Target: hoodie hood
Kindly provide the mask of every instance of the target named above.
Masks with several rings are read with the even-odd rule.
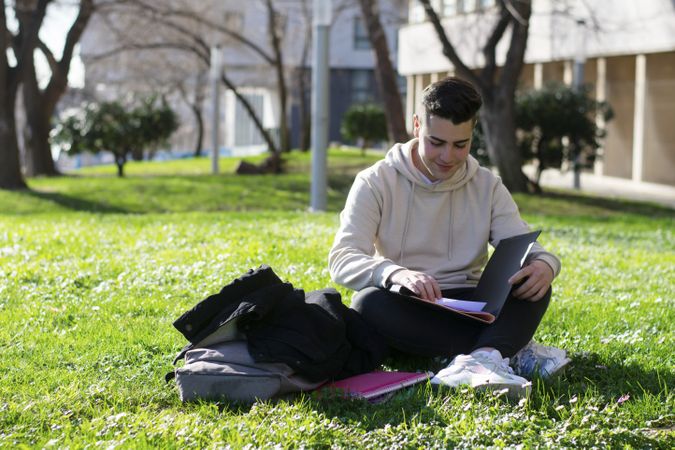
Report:
[[[417,147],[419,139],[415,138],[403,144],[397,143],[388,151],[385,157],[385,164],[389,165],[393,167],[414,185],[422,189],[432,191],[453,191],[463,186],[470,181],[479,168],[479,164],[473,156],[469,155],[465,164],[456,171],[450,178],[434,184],[429,184],[422,173],[414,166],[412,153]]]

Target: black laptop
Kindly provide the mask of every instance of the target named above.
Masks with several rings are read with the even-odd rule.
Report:
[[[489,260],[483,272],[472,297],[474,301],[487,302],[482,311],[492,313],[496,318],[501,310],[513,286],[507,280],[522,267],[526,257],[542,230],[538,230],[504,239],[500,241]]]
[[[528,254],[541,232],[539,230],[507,238],[501,240],[495,249],[486,266],[471,299],[465,301],[450,299],[443,299],[437,302],[426,301],[418,297],[411,291],[404,287],[396,285],[392,286],[391,290],[402,295],[420,300],[431,305],[487,323],[492,323],[499,314],[513,286],[507,280],[521,268]],[[467,303],[469,302],[481,302],[481,304]],[[448,300],[448,305],[443,301]]]

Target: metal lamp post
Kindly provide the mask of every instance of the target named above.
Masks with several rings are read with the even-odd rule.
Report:
[[[312,122],[311,132],[312,164],[311,199],[310,211],[325,211],[327,200],[327,180],[326,173],[329,115],[328,111],[329,97],[328,91],[329,71],[329,35],[332,12],[332,0],[313,0],[313,21],[312,96],[311,106]]]

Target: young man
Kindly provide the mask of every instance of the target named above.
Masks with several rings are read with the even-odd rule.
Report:
[[[357,175],[341,215],[341,223],[329,255],[329,270],[334,281],[357,291],[351,304],[379,333],[392,349],[416,355],[455,357],[451,364],[431,381],[452,386],[463,384],[497,389],[508,388],[511,395],[525,395],[530,384],[508,367],[508,359],[529,343],[546,310],[551,296],[550,284],[560,270],[560,260],[536,243],[523,268],[510,278],[514,287],[497,320],[489,325],[456,316],[402,297],[387,290],[392,285],[401,285],[429,301],[443,297],[469,299],[487,260],[487,243],[496,246],[500,240],[529,231],[527,224],[520,218],[517,206],[499,178],[480,166],[469,153],[473,131],[482,102],[480,95],[470,83],[450,76],[425,88],[419,112],[413,118],[414,140],[391,147],[384,159]],[[544,371],[566,364],[565,355],[550,355],[546,348],[528,346],[552,361]]]

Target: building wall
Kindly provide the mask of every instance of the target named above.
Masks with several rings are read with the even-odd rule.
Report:
[[[614,117],[607,125],[607,136],[604,142],[603,175],[625,178],[631,179],[632,175],[632,155],[634,124],[635,96],[635,58],[630,56],[606,58],[607,70],[606,81],[607,99],[614,111]]]
[[[645,113],[644,123],[645,127],[643,180],[649,182],[669,184],[675,185],[675,126],[673,126],[675,115],[675,52],[647,55],[646,60],[647,79]]]
[[[353,104],[372,103],[378,104],[382,102],[373,70],[355,69],[332,69],[330,76],[330,110],[329,141],[336,142],[344,142],[340,130],[341,125],[344,115]]]
[[[573,0],[567,3],[551,0],[534,0],[524,69],[520,81],[521,88],[538,87],[550,81],[572,84],[574,57],[581,56],[586,59],[584,81],[593,87],[597,99],[609,101],[615,113],[614,118],[606,124],[608,133],[595,168],[596,174],[619,177],[635,181],[675,185],[675,128],[672,124],[675,105],[675,3],[669,0],[652,0],[644,3],[627,0]],[[408,77],[407,112],[410,116],[421,90],[437,73],[452,72],[453,66],[443,54],[440,42],[430,23],[422,21],[417,0],[411,0],[411,23],[401,29],[399,39],[399,72]],[[482,66],[481,47],[492,29],[496,8],[467,14],[452,14],[441,19],[445,30],[463,61],[472,69],[479,70]],[[504,64],[510,34],[508,30],[496,51],[498,65]],[[585,24],[576,23],[578,18],[585,18]]]

